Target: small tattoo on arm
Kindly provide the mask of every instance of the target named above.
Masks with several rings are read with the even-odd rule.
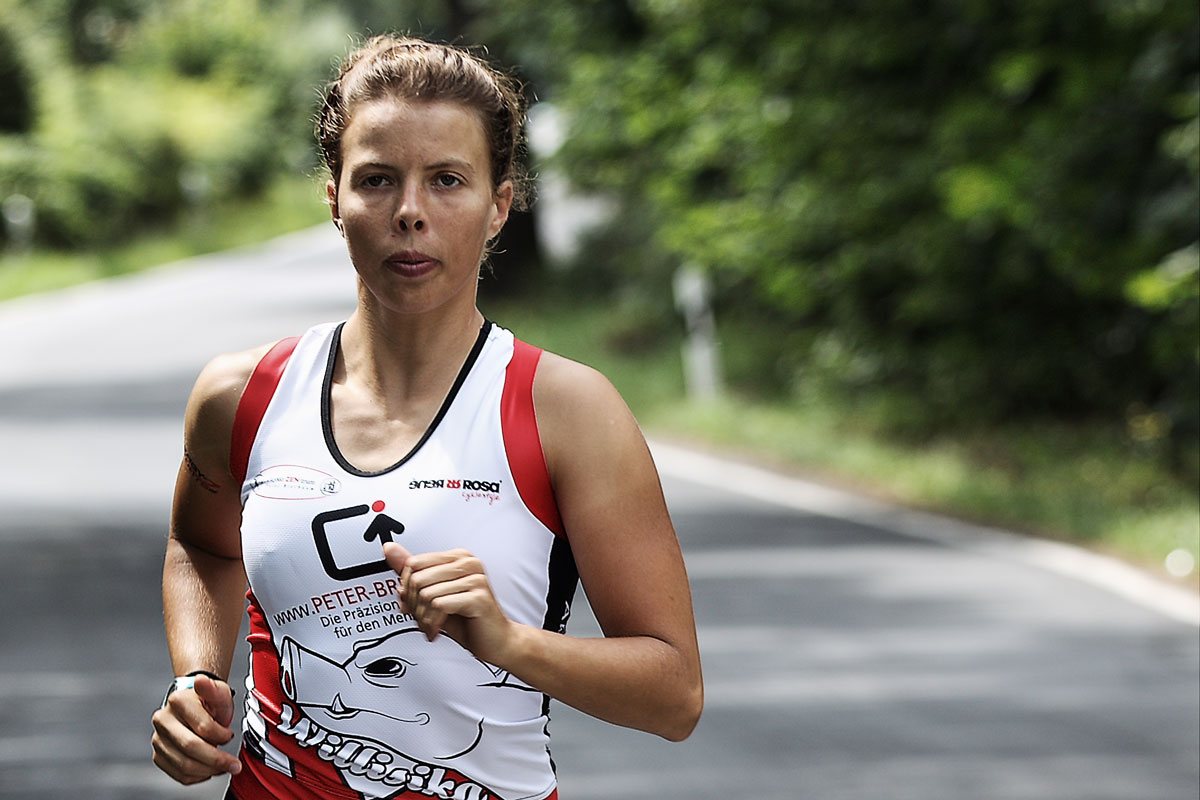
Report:
[[[203,488],[211,493],[217,493],[220,487],[217,483],[206,476],[197,466],[189,453],[185,450],[184,454],[186,467],[189,473]]]

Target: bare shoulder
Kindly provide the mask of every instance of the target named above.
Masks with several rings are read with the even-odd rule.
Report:
[[[225,559],[240,557],[240,486],[230,467],[231,442],[234,418],[243,391],[258,362],[271,348],[271,344],[245,351],[218,356],[208,363],[197,378],[188,402],[184,430],[184,452],[176,482],[171,524],[171,538]]]
[[[578,412],[580,403],[584,403],[589,411],[599,407],[615,404],[624,410],[625,405],[618,392],[603,374],[591,367],[548,351],[543,351],[538,367],[535,383],[535,397],[540,406],[545,405],[548,412],[570,415],[572,411]]]
[[[229,437],[238,403],[246,384],[256,365],[274,344],[272,343],[243,351],[219,355],[207,363],[196,380],[188,402],[185,426],[185,436],[188,449],[194,458],[221,461],[222,449],[227,458]]]
[[[534,399],[539,431],[551,476],[561,475],[582,464],[591,464],[593,468],[621,469],[648,456],[643,436],[633,415],[617,390],[605,376],[595,369],[546,351],[540,360],[534,384]]]

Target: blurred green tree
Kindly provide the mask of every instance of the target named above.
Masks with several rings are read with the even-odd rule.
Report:
[[[28,132],[33,123],[34,113],[30,75],[12,31],[0,22],[0,134],[22,134]]]
[[[726,318],[768,323],[757,381],[854,398],[866,387],[884,390],[886,420],[905,430],[1036,416],[1155,420],[1146,430],[1191,448],[1197,429],[1198,348],[1196,110],[1200,11],[1189,0],[980,2],[777,0],[735,5],[715,0],[497,0],[479,22],[519,55],[546,96],[569,114],[570,132],[561,157],[578,187],[618,197],[623,211],[596,248],[619,281],[662,285],[676,265],[692,261],[712,271]]]
[[[314,87],[326,79],[331,56],[342,46],[348,25],[344,18],[309,0],[177,0],[0,0],[1,32],[21,46],[3,49],[14,80],[4,82],[6,113],[15,121],[0,127],[0,197],[19,192],[33,199],[37,210],[39,243],[54,246],[82,247],[116,241],[222,195],[255,193],[284,168],[295,171],[316,167],[310,122],[318,98]]]

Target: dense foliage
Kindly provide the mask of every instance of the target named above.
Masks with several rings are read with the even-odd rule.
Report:
[[[36,211],[36,242],[53,246],[87,247],[116,241],[229,193],[251,194],[282,169],[309,169],[313,164],[310,120],[316,97],[314,87],[327,77],[329,62],[344,44],[345,21],[297,1],[272,3],[243,0],[0,0],[0,169],[0,200],[17,194],[30,198]]]
[[[579,187],[616,197],[622,211],[584,257],[605,263],[622,283],[653,287],[668,310],[667,275],[683,262],[702,265],[715,279],[726,331],[759,332],[755,379],[787,390],[884,399],[886,421],[912,431],[965,422],[1037,417],[1120,419],[1143,446],[1174,444],[1171,454],[1195,465],[1200,353],[1198,326],[1198,10],[1191,0],[1010,0],[999,2],[773,0],[733,4],[717,0],[508,0],[487,4],[481,30],[496,30],[571,123],[561,161]]]
[[[572,286],[638,298],[628,318],[645,329],[672,323],[671,274],[684,262],[707,269],[715,284],[730,376],[740,388],[803,400],[809,394],[844,402],[895,429],[914,433],[957,425],[1037,418],[1121,424],[1136,447],[1161,450],[1194,477],[1200,431],[1200,13],[1192,0],[1005,0],[997,1],[667,0],[275,0],[0,0],[0,200],[19,193],[33,199],[40,243],[85,247],[118,239],[226,193],[250,194],[278,171],[314,168],[310,126],[316,87],[348,44],[347,31],[405,30],[486,44],[564,114],[569,131],[557,161],[578,189],[613,199],[617,214],[593,239],[568,276]],[[511,224],[506,247],[519,258],[531,231],[526,217]]]

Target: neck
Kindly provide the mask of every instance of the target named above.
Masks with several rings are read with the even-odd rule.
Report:
[[[476,306],[447,313],[409,314],[385,314],[361,303],[343,328],[338,372],[373,392],[385,406],[402,405],[442,396],[454,379],[478,337],[483,318]]]

